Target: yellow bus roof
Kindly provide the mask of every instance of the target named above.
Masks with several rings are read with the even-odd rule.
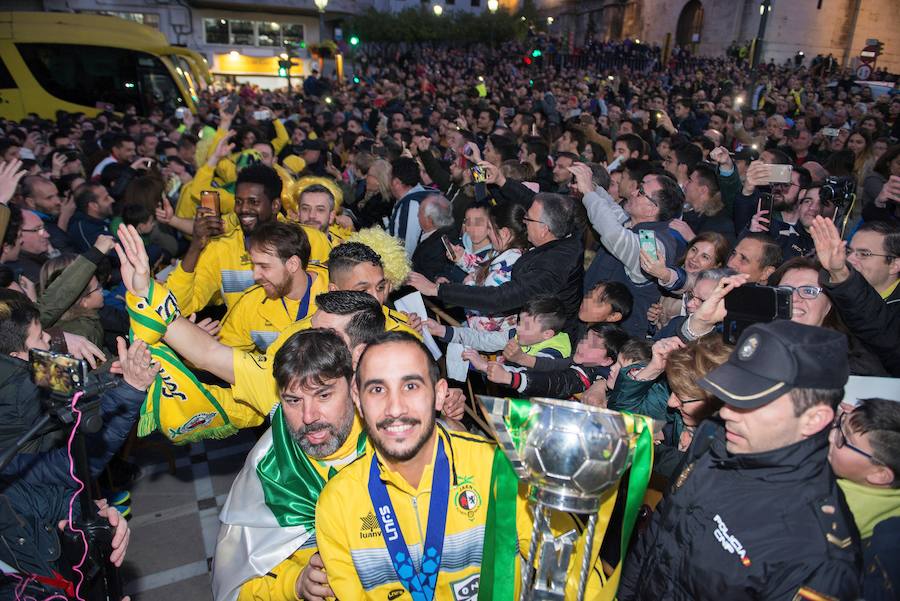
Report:
[[[169,44],[164,35],[151,27],[116,17],[100,15],[53,12],[0,12],[0,39],[11,39],[16,42],[47,42],[110,46],[157,52],[163,51]]]

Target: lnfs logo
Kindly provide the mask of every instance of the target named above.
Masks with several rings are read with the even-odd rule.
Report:
[[[389,506],[385,505],[380,507],[378,510],[382,520],[385,535],[389,541],[393,541],[398,538],[398,534],[393,517],[391,515],[391,510]]]

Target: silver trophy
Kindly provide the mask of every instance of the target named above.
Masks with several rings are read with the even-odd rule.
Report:
[[[543,398],[531,398],[530,414],[515,440],[507,424],[510,399],[478,395],[477,399],[482,405],[497,442],[510,460],[519,478],[528,482],[530,500],[534,502],[532,535],[528,552],[528,565],[523,565],[520,601],[564,601],[568,569],[579,536],[574,530],[557,537],[550,529],[550,516],[552,510],[590,515],[585,533],[585,552],[580,569],[577,599],[582,601],[591,567],[590,560],[594,541],[597,518],[604,492],[617,483],[630,464],[630,436],[621,413],[577,403]]]

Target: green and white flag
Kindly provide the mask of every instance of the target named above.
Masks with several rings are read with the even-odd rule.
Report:
[[[264,576],[300,548],[315,547],[314,523],[316,502],[325,483],[337,470],[365,452],[366,438],[357,419],[349,436],[356,441],[354,451],[332,461],[320,463],[320,471],[292,438],[280,406],[273,413],[272,425],[251,450],[241,471],[236,478],[220,516],[221,523],[214,560],[212,587],[215,601],[235,601],[243,584],[252,578]]]

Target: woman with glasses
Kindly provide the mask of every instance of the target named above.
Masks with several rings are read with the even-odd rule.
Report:
[[[839,413],[832,427],[828,458],[853,515],[862,540],[863,558],[863,597],[868,600],[896,599],[896,591],[900,590],[900,564],[897,560],[900,555],[900,401],[876,398],[860,400],[858,405]]]
[[[791,288],[792,292],[792,321],[806,325],[829,328],[842,332],[848,336],[850,370],[853,375],[884,376],[888,375],[877,356],[866,348],[845,326],[824,290],[819,284],[819,276],[822,266],[817,260],[805,257],[796,257],[784,263],[769,279],[769,285]]]

